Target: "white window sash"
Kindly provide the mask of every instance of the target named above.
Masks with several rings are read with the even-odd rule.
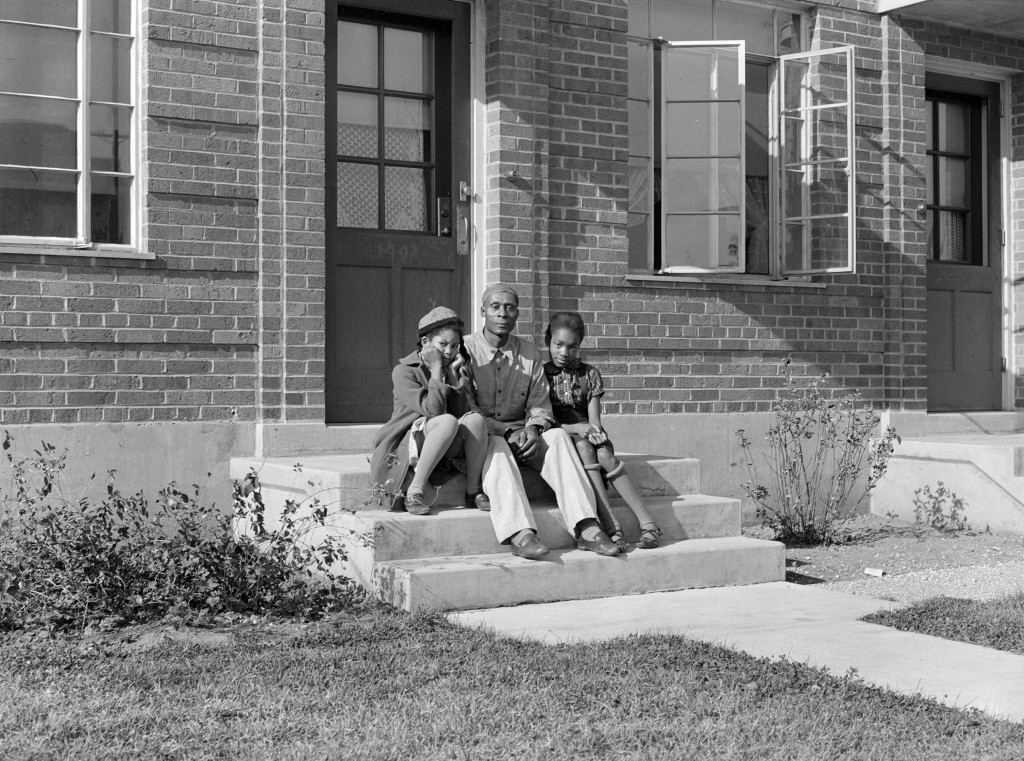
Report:
[[[77,32],[76,61],[78,76],[76,97],[41,96],[29,93],[11,93],[23,97],[34,97],[78,103],[76,123],[76,166],[74,170],[46,167],[46,171],[63,171],[77,174],[75,211],[76,232],[74,237],[11,235],[0,235],[0,254],[21,250],[26,246],[56,254],[62,249],[91,250],[106,256],[127,257],[138,247],[140,198],[139,177],[140,147],[139,113],[140,93],[138,66],[140,8],[138,3],[130,3],[130,34],[108,33],[104,36],[131,40],[130,64],[131,68],[131,102],[110,104],[119,107],[129,107],[131,114],[131,149],[129,153],[129,170],[125,172],[96,171],[97,176],[119,176],[131,179],[129,243],[96,243],[91,240],[91,196],[92,188],[90,143],[91,135],[90,112],[91,68],[89,64],[92,38],[89,22],[89,7],[93,0],[77,0],[79,27],[73,27],[13,21],[7,22],[23,26],[72,30]],[[6,165],[17,169],[21,165]]]
[[[784,276],[850,273],[856,271],[855,159],[854,138],[855,126],[854,75],[853,46],[841,46],[827,49],[790,54],[779,57],[779,77],[780,89],[778,131],[780,144],[779,177],[780,210],[779,231],[781,272]],[[787,167],[786,161],[789,154],[785,124],[786,116],[795,114],[805,117],[813,112],[829,109],[846,109],[846,158],[824,161],[810,160],[816,146],[810,142],[810,136],[806,130],[799,150],[800,161]],[[807,62],[830,55],[845,55],[846,71],[845,77],[846,99],[833,104],[819,105],[811,104],[806,89],[802,91],[799,106],[787,109],[787,82],[786,67],[788,62]],[[788,208],[786,173],[794,167],[802,168],[805,173],[813,168],[826,165],[840,167],[846,170],[847,205],[844,213],[817,215],[810,214],[808,184],[805,179],[802,187],[800,216],[785,216]],[[811,236],[811,222],[824,219],[842,220],[846,226],[847,242],[846,263],[838,266],[812,267]],[[788,267],[787,243],[787,225],[803,225],[801,267]]]
[[[661,61],[662,81],[661,91],[658,95],[661,105],[661,144],[656,148],[661,154],[662,185],[661,189],[662,201],[659,223],[661,231],[661,267],[659,272],[663,274],[700,273],[743,273],[746,266],[745,236],[746,224],[745,181],[745,122],[745,52],[746,44],[744,40],[714,40],[710,41],[672,41],[665,43]],[[667,213],[665,200],[666,190],[665,176],[669,158],[666,137],[666,117],[668,100],[666,96],[668,76],[669,58],[665,53],[673,48],[710,49],[720,49],[734,47],[737,52],[737,78],[739,114],[738,124],[739,170],[738,202],[737,263],[730,267],[717,267],[725,242],[719,240],[719,228],[716,224],[711,231],[711,246],[709,267],[701,267],[686,265],[676,265],[664,266],[673,242],[668,239]],[[708,125],[712,144],[718,141],[717,125]],[[717,197],[717,175],[713,180],[714,188],[708,189],[711,195]],[[704,216],[722,216],[712,210]],[[722,158],[717,154],[709,154],[707,158]],[[708,102],[714,102],[709,93]],[[692,216],[703,216],[695,212]]]

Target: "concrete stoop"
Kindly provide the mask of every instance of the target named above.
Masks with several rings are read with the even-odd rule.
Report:
[[[310,506],[314,498],[329,508],[328,525],[306,538],[315,544],[325,534],[339,538],[348,556],[339,569],[386,603],[405,610],[464,610],[546,601],[566,600],[648,592],[779,581],[785,577],[783,544],[742,538],[740,500],[700,494],[700,463],[696,459],[620,454],[663,533],[660,547],[642,551],[632,544],[626,553],[610,558],[577,549],[574,538],[562,521],[551,490],[534,472],[524,469],[523,478],[540,538],[552,552],[537,561],[518,558],[496,540],[489,515],[464,506],[465,478],[459,473],[432,494],[432,515],[414,516],[401,511],[382,510],[372,499],[365,453],[260,459],[239,457],[231,462],[231,476],[239,480],[252,470],[258,474],[268,525],[272,525],[288,499]],[[630,543],[638,541],[639,524],[620,498],[611,499]]]
[[[875,488],[871,498],[871,511],[878,515],[891,515],[910,522],[915,520],[915,492],[928,485],[934,495],[940,481],[964,502],[963,517],[972,529],[1024,533],[1024,432],[950,434],[905,438],[895,446],[886,475]]]

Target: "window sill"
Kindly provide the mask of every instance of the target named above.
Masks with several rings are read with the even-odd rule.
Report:
[[[696,285],[716,286],[725,285],[733,285],[764,288],[783,288],[824,289],[828,286],[824,283],[812,282],[804,276],[785,279],[774,279],[766,275],[724,274],[670,274],[662,275],[638,273],[630,273],[625,276],[626,283],[641,286],[652,286],[676,288],[684,288]]]
[[[71,258],[112,259],[146,261],[152,261],[156,259],[155,254],[140,251],[129,246],[77,248],[67,245],[54,244],[0,243],[0,255],[7,254],[15,254],[31,256]]]

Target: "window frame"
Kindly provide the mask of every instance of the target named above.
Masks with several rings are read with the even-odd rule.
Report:
[[[74,170],[19,164],[1,164],[0,168],[53,171],[76,174],[75,237],[12,235],[0,235],[0,253],[35,253],[51,255],[92,256],[114,258],[155,258],[140,254],[141,164],[141,86],[139,73],[141,4],[129,1],[130,18],[128,32],[92,31],[90,24],[90,6],[94,0],[77,0],[77,26],[71,26],[5,19],[4,23],[22,27],[71,31],[76,34],[76,94],[75,98],[3,91],[0,95],[56,100],[77,103],[76,130],[76,166]],[[129,171],[94,170],[91,166],[91,105],[130,108]],[[103,177],[127,177],[132,183],[128,197],[130,205],[128,230],[130,238],[128,243],[97,242],[92,240],[92,191],[94,174]],[[91,97],[93,86],[90,62],[93,34],[129,42],[129,103],[93,101]]]

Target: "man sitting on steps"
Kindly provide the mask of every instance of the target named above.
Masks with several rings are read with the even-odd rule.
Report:
[[[515,555],[534,560],[549,552],[537,537],[536,527],[517,464],[537,470],[555,492],[558,506],[566,525],[575,535],[578,548],[609,556],[618,554],[619,549],[601,529],[596,517],[595,499],[585,472],[568,435],[561,428],[551,428],[554,421],[542,356],[533,344],[512,335],[518,318],[518,296],[511,286],[496,284],[485,289],[482,301],[483,329],[464,339],[475,378],[477,403],[488,424],[491,433],[483,476],[483,490],[490,497],[492,525],[501,543],[509,542]]]

